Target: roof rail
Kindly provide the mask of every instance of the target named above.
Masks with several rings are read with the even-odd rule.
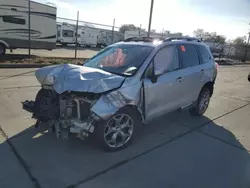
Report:
[[[153,38],[149,37],[132,37],[128,38],[122,41],[127,42],[133,42],[131,41],[136,42],[152,42],[155,40]]]
[[[202,39],[197,38],[193,37],[168,37],[170,38],[166,38],[163,42],[171,41],[176,40],[182,40],[191,41],[202,42]]]

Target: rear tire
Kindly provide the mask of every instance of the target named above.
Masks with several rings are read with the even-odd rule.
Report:
[[[203,115],[206,111],[209,105],[211,94],[211,92],[209,88],[208,87],[204,87],[201,91],[200,93],[197,101],[194,105],[190,110],[190,114],[193,116],[199,116]]]
[[[98,145],[96,146],[100,147],[106,151],[113,152],[120,150],[127,147],[129,145],[130,145],[136,134],[139,123],[139,120],[138,115],[134,109],[130,108],[124,108],[122,109],[121,109],[111,117],[107,120],[101,122],[96,125],[93,135],[93,141]],[[127,121],[127,126],[125,126],[125,125]]]
[[[0,56],[4,56],[6,53],[6,49],[5,45],[1,44],[0,45]]]

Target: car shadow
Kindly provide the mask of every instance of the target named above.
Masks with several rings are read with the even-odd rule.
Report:
[[[201,185],[216,187],[250,187],[250,158],[249,153],[239,141],[233,133],[221,126],[216,124],[210,119],[204,116],[198,118],[191,127],[184,125],[191,118],[185,113],[174,112],[160,118],[140,128],[140,133],[129,147],[114,153],[109,153],[97,148],[95,143],[91,140],[81,141],[73,135],[70,136],[68,141],[57,140],[54,133],[48,132],[46,126],[42,126],[36,129],[32,126],[9,139],[15,148],[17,152],[26,164],[35,178],[42,187],[66,187],[83,183],[92,179],[95,177],[113,170],[134,160],[140,160],[141,157],[154,152],[162,148],[169,147],[174,143],[179,143],[174,149],[174,151],[191,151],[189,152],[183,152],[181,156],[176,152],[171,152],[174,158],[183,161],[178,165],[177,160],[175,168],[189,173],[182,174],[178,177],[178,181],[186,180],[193,178],[194,174],[203,174],[207,176],[198,181],[202,184],[197,184],[197,181],[192,181],[185,186],[190,187],[197,187]],[[212,130],[211,134],[202,130],[205,126]],[[113,179],[116,188],[122,185],[114,179]],[[217,167],[222,174],[216,174]],[[0,152],[2,146],[6,144],[4,141],[0,146]],[[189,140],[185,140],[188,136]],[[154,178],[151,174],[151,179]],[[187,164],[183,165],[186,161]]]

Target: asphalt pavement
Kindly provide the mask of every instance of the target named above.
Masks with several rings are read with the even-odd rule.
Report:
[[[187,111],[173,112],[142,127],[141,132],[133,142],[131,146],[119,152],[109,153],[102,151],[89,141],[81,141],[73,136],[67,141],[57,140],[54,134],[42,128],[34,128],[34,122],[28,112],[22,110],[21,102],[27,99],[32,101],[40,87],[34,76],[35,69],[0,69],[0,160],[0,188],[100,188],[111,188],[166,187],[177,188],[181,187],[204,188],[250,188],[250,82],[246,79],[250,70],[250,66],[220,66],[214,93],[209,108],[203,117],[191,117]]]

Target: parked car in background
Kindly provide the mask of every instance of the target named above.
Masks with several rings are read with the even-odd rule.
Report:
[[[37,119],[38,126],[42,122],[47,122],[51,130],[55,131],[58,138],[67,139],[69,133],[75,133],[79,138],[84,139],[91,135],[100,146],[110,151],[115,151],[124,148],[130,143],[137,133],[140,122],[144,123],[152,120],[160,116],[172,111],[185,108],[190,108],[190,113],[195,116],[199,116],[205,113],[209,105],[210,97],[212,96],[217,73],[217,66],[208,47],[196,38],[182,37],[169,38],[163,41],[156,42],[150,38],[140,38],[134,37],[109,46],[90,59],[82,66],[67,64],[57,65],[38,69],[35,74],[42,87],[38,93],[35,101],[24,101],[23,108],[33,113],[33,117]]]

